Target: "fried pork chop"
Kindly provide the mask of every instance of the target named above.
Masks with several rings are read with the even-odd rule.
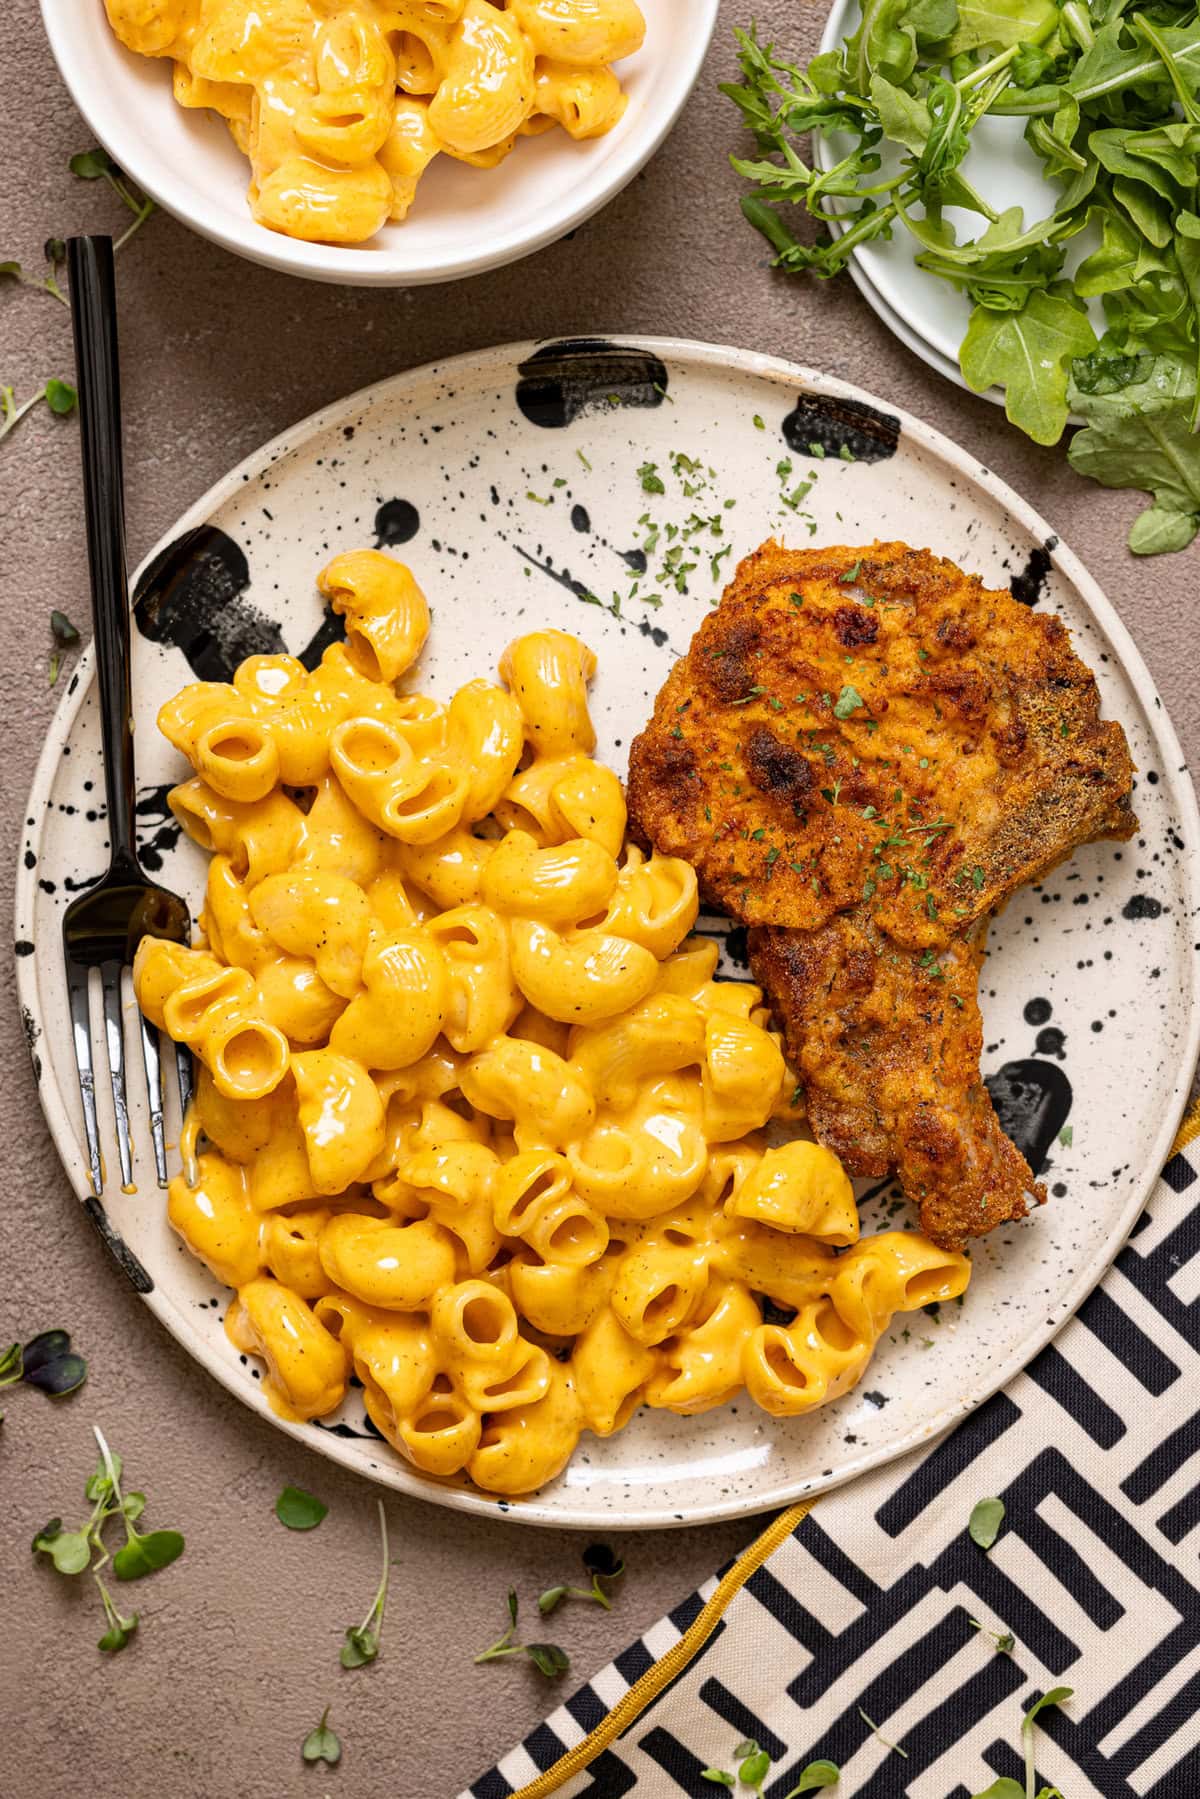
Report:
[[[935,555],[897,543],[792,552],[771,541],[746,559],[659,694],[652,720],[631,746],[628,797],[632,829],[659,850],[694,863],[706,902],[750,926],[751,968],[767,992],[803,1081],[811,1127],[855,1175],[883,1176],[894,1168],[933,1240],[950,1249],[1024,1212],[1046,1194],[1000,1127],[979,1070],[982,1030],[976,992],[989,916],[1022,884],[1038,880],[1082,843],[1136,831],[1130,800],[1133,768],[1122,727],[1100,718],[1096,684],[1057,616],[1034,612]]]

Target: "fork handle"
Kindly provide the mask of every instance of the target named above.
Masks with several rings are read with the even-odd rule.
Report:
[[[113,245],[110,236],[77,236],[68,240],[67,251],[78,393],[83,481],[95,645],[99,680],[101,733],[112,859],[137,861],[135,833],[135,781],[131,687],[131,642],[126,560],[119,363]]]

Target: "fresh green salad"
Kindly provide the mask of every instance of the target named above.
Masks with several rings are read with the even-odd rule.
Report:
[[[733,161],[753,187],[741,205],[784,269],[827,277],[842,270],[856,246],[898,230],[909,233],[917,264],[967,295],[973,307],[959,354],[964,381],[976,393],[1001,384],[1009,419],[1041,445],[1058,442],[1072,412],[1086,421],[1067,451],[1073,468],[1108,486],[1139,489],[1154,497],[1130,531],[1130,548],[1141,555],[1185,548],[1200,529],[1200,319],[1200,21],[1196,6],[1162,0],[1138,10],[1123,0],[865,0],[858,30],[837,49],[797,67],[751,33],[737,33],[743,82],[724,87],[755,137],[760,155]],[[1045,216],[1027,222],[1020,208],[976,190],[961,169],[975,127],[985,114],[1023,118],[1025,139],[1043,163],[1048,188]],[[800,142],[809,132],[828,134],[833,148],[830,168],[816,167]],[[1090,225],[1096,246],[1067,274],[1070,241]],[[977,231],[961,239],[944,211],[954,206],[978,215]],[[1098,340],[1086,309],[1093,298],[1101,300],[1107,328]],[[825,222],[836,211],[842,228],[834,237]]]

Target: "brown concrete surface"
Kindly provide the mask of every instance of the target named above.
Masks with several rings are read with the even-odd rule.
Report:
[[[65,1324],[91,1360],[87,1389],[58,1407],[33,1392],[6,1393],[0,1442],[0,1797],[12,1799],[269,1799],[327,1793],[362,1799],[448,1799],[555,1704],[559,1693],[523,1664],[473,1667],[471,1655],[498,1635],[510,1583],[527,1598],[575,1570],[579,1539],[474,1520],[394,1497],[388,1501],[397,1558],[383,1654],[376,1666],[346,1675],[336,1665],[342,1629],[365,1612],[377,1579],[373,1489],[269,1429],[192,1364],[107,1265],[62,1176],[40,1115],[8,980],[0,1015],[0,1341]],[[727,0],[709,61],[685,114],[659,157],[606,211],[564,242],[519,265],[444,289],[360,292],[291,280],[237,260],[159,216],[120,257],[130,555],[134,561],[231,463],[310,410],[410,364],[506,339],[600,330],[678,334],[778,353],[861,383],[952,434],[1033,501],[1100,579],[1137,639],[1190,754],[1200,749],[1200,685],[1195,674],[1197,552],[1137,563],[1123,546],[1136,501],[1081,482],[1059,452],[1034,449],[991,406],[948,385],[889,337],[848,283],[802,285],[770,274],[758,242],[740,222],[727,152],[742,143],[733,110],[714,89],[733,69],[729,30],[752,12],[783,41],[814,49],[825,9],[779,0]],[[11,940],[11,882],[22,804],[56,697],[47,687],[48,611],[56,604],[80,622],[88,616],[75,427],[38,411],[0,446],[0,712],[3,732],[3,939]],[[92,142],[56,76],[33,0],[14,0],[0,36],[0,254],[36,267],[47,235],[122,226],[116,198],[69,176],[66,159]],[[115,1660],[98,1655],[94,1595],[31,1563],[29,1538],[51,1513],[79,1514],[95,1419],[125,1456],[131,1485],[149,1490],[152,1521],[179,1525],[189,1538],[183,1561],[136,1592],[144,1619],[139,1640]],[[553,1621],[580,1677],[590,1673],[751,1537],[752,1522],[626,1540],[629,1573],[612,1615],[579,1605]],[[71,373],[69,317],[52,299],[6,284],[0,292],[0,379],[24,394],[48,375]],[[287,1480],[322,1493],[332,1510],[316,1535],[285,1533],[270,1508]],[[334,1773],[301,1768],[299,1743],[330,1700],[345,1756]]]

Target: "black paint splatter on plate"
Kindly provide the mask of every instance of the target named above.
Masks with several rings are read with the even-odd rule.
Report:
[[[1052,565],[1052,553],[1059,543],[1057,536],[1050,536],[1043,545],[1034,547],[1029,553],[1024,568],[1010,579],[1010,592],[1018,602],[1030,608],[1036,607],[1044,595],[1045,584]]]
[[[257,654],[278,655],[287,650],[279,625],[252,606],[244,596],[250,582],[249,564],[241,547],[221,529],[206,524],[174,541],[150,564],[138,584],[133,603],[134,619],[141,633],[151,641],[170,644],[182,651],[197,680],[229,681],[242,659]]]
[[[417,507],[407,499],[395,498],[384,502],[378,507],[375,517],[376,547],[403,545],[415,537],[420,527],[420,517]]]
[[[1003,1129],[1028,1162],[1035,1176],[1040,1173],[1050,1148],[1069,1115],[1073,1098],[1071,1083],[1063,1070],[1056,1064],[1031,1058],[1004,1064],[996,1073],[985,1077],[985,1083]]]
[[[649,351],[600,339],[576,338],[543,345],[518,367],[516,402],[523,415],[536,426],[560,430],[591,410],[616,406],[660,407],[668,387],[668,372],[661,358]]]
[[[871,463],[887,460],[895,454],[900,438],[900,419],[863,402],[819,393],[801,394],[792,411],[782,421],[783,436],[791,449],[800,455],[823,454]]]

